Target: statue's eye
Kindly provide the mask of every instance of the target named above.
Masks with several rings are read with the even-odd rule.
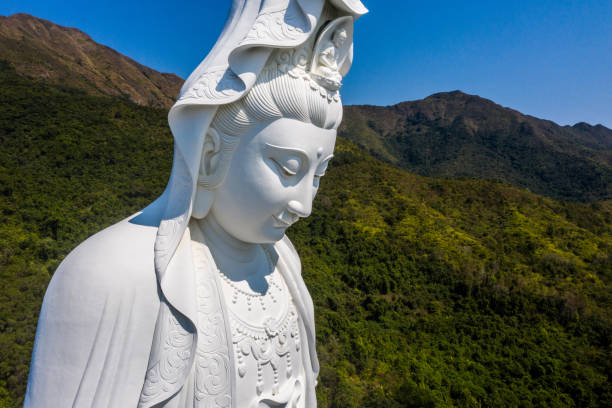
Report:
[[[280,159],[281,158],[271,158],[275,163],[285,174],[289,176],[293,176],[297,174],[300,170],[301,164],[301,160],[294,156],[291,156]]]

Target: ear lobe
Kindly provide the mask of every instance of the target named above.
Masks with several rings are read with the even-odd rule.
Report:
[[[207,131],[203,146],[198,179],[198,186],[207,189],[213,189],[218,185],[223,176],[219,174],[223,170],[219,168],[221,162],[220,158],[222,151],[222,139],[218,132],[211,127]]]
[[[198,188],[202,188],[206,190],[212,190],[218,187],[224,182],[226,174],[229,168],[233,152],[238,142],[239,138],[235,137],[231,137],[220,134],[214,129],[210,127],[207,132],[204,143],[201,160],[198,181]]]
[[[214,192],[203,188],[198,186],[196,190],[194,201],[192,207],[191,215],[193,218],[200,219],[204,218],[209,212],[213,202],[214,196]]]
[[[200,168],[200,178],[212,176],[218,166],[218,154],[221,149],[221,138],[218,133],[213,128],[209,128],[205,137],[202,153]]]
[[[191,217],[198,219],[202,219],[207,215],[212,205],[214,193],[211,188],[214,183],[215,175],[219,162],[218,154],[221,149],[221,139],[215,129],[209,128],[206,134],[202,150],[202,154],[198,179],[198,183],[192,208]]]

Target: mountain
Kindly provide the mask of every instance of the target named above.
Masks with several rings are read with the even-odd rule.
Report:
[[[15,14],[8,17],[0,16],[0,59],[9,61],[19,74],[34,79],[84,90],[93,95],[122,96],[138,104],[168,108],[174,103],[184,80],[173,74],[161,73],[142,65],[110,48],[95,42],[88,35],[77,29],[59,26],[51,22],[25,14]]]
[[[366,106],[347,106],[340,134],[388,163],[425,176],[463,178],[481,178],[500,181],[557,199],[588,202],[612,199],[612,131],[600,125],[592,126],[582,122],[572,126],[561,126],[502,107],[489,100],[456,91],[436,94],[422,100],[407,102],[388,107]],[[84,90],[92,95],[122,96],[138,104],[167,108],[173,104],[183,81],[175,75],[159,73],[93,41],[88,35],[77,29],[64,27],[26,14],[16,14],[9,17],[0,17],[0,59],[8,61],[20,75],[45,82]]]
[[[288,232],[301,256],[304,278],[314,299],[321,374],[317,391],[320,408],[531,406],[536,407],[612,407],[610,343],[612,339],[612,202],[586,204],[560,202],[516,188],[488,180],[423,177],[401,170],[371,156],[346,139],[340,137],[332,164],[323,178],[312,216],[294,225]],[[83,239],[144,207],[162,192],[170,173],[172,142],[165,109],[136,105],[123,98],[93,96],[81,90],[32,80],[16,74],[10,63],[0,63],[0,215],[0,407],[19,407],[23,398],[38,315],[45,288],[62,258]]]
[[[347,106],[340,134],[387,162],[425,176],[458,178],[463,177],[497,180],[558,199],[576,201],[612,200],[612,131],[601,125],[591,126],[585,123],[562,127],[550,121],[539,119],[501,106],[481,97],[455,91],[435,94],[421,100],[400,103],[393,106]]]
[[[580,122],[572,126],[564,126],[565,129],[571,129],[575,135],[579,134],[583,137],[579,137],[585,145],[598,149],[612,149],[612,130],[600,124],[593,126],[584,122]]]

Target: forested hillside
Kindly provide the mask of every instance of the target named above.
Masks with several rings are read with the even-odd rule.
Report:
[[[494,180],[529,189],[533,192],[558,199],[587,202],[612,199],[612,131],[601,125],[592,126],[583,122],[572,126],[559,126],[553,122],[522,114],[475,95],[455,91],[435,94],[421,100],[400,103],[392,106],[345,106],[345,117],[339,133],[361,146],[377,157],[412,172],[431,177],[467,177]]]
[[[612,203],[562,203],[513,187],[489,181],[426,178],[402,171],[370,156],[346,140],[340,138],[332,165],[322,183],[313,214],[288,231],[302,257],[305,278],[315,302],[318,346],[322,368],[318,389],[319,406],[326,408],[367,407],[530,407],[612,407],[610,338],[612,333],[612,236]],[[36,82],[18,76],[7,62],[0,65],[0,215],[0,407],[19,407],[25,389],[34,332],[42,297],[51,275],[63,257],[84,238],[140,209],[161,193],[169,175],[173,147],[165,110],[135,105],[125,100],[92,96],[77,90]]]
[[[422,100],[405,102],[392,106],[345,106],[345,118],[339,133],[384,161],[424,176],[457,178],[466,177],[500,181],[557,199],[584,202],[591,202],[612,199],[612,131],[603,126],[580,123],[573,126],[563,126],[502,107],[487,99],[456,91],[432,95]],[[174,103],[183,81],[177,75],[158,72],[96,42],[84,32],[26,14],[15,14],[7,17],[0,16],[0,56],[11,63],[19,75],[38,81],[80,89],[95,97],[107,95],[124,98],[141,105],[169,108]]]

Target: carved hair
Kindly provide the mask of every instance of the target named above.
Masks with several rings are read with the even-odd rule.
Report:
[[[337,129],[342,119],[342,106],[338,89],[330,89],[312,77],[307,66],[310,55],[307,45],[297,49],[281,50],[272,55],[251,89],[244,97],[232,103],[220,106],[212,122],[208,131],[211,136],[221,142],[219,154],[216,160],[218,167],[213,176],[205,167],[211,163],[203,162],[205,168],[200,168],[199,186],[207,190],[214,189],[223,182],[231,161],[231,156],[241,137],[257,124],[269,122],[282,118],[295,119],[325,129]],[[196,218],[202,218],[208,210],[196,212]],[[209,157],[206,153],[203,157]]]
[[[337,129],[342,119],[342,106],[338,92],[329,91],[314,82],[302,67],[305,63],[304,57],[299,50],[281,52],[269,63],[260,74],[253,88],[242,98],[234,103],[223,105],[219,108],[213,121],[211,127],[223,134],[231,136],[242,136],[253,126],[258,123],[269,122],[282,118],[289,118],[312,124],[322,129]]]

